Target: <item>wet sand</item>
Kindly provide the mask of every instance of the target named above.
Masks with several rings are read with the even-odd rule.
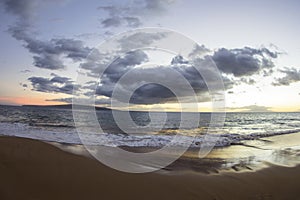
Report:
[[[52,145],[39,141],[28,139],[9,137],[0,137],[0,200],[13,199],[96,199],[129,199],[133,200],[138,199],[163,199],[165,200],[186,199],[190,200],[195,199],[244,199],[300,199],[300,166],[290,168],[277,166],[272,166],[258,171],[237,173],[235,172],[227,172],[207,174],[192,171],[183,173],[167,173],[129,174],[116,171],[105,166],[93,159],[86,157],[69,153],[62,150]],[[191,165],[197,165],[194,161]]]

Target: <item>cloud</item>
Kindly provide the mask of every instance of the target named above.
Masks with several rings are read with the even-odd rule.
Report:
[[[20,86],[24,88],[27,88],[28,86],[28,85],[23,83],[19,83]]]
[[[253,85],[257,82],[253,79],[251,78],[246,77],[248,78],[246,78],[243,77],[238,80],[242,83],[244,83],[249,85]]]
[[[63,62],[63,58],[69,58],[75,62],[86,58],[92,49],[85,47],[82,41],[73,39],[52,39],[49,41],[43,41],[36,39],[31,35],[27,33],[26,29],[22,27],[15,26],[10,28],[9,30],[16,39],[24,42],[24,47],[33,54],[34,66],[41,68],[53,70],[62,69],[66,67]]]
[[[1,6],[2,4],[6,11],[18,17],[20,21],[25,22],[29,22],[33,20],[36,16],[37,13],[41,7],[48,3],[57,3],[55,4],[65,2],[65,0],[42,0],[44,1],[38,0],[27,0],[23,1],[15,0],[1,0],[0,3]],[[59,18],[54,18],[57,19]]]
[[[59,98],[55,99],[47,99],[44,101],[56,102],[67,103],[71,104],[72,102],[72,98]]]
[[[102,68],[106,68],[106,62],[104,61],[110,60],[115,61],[111,65],[109,70],[114,70],[111,68],[116,68],[116,70],[126,68],[130,66],[141,64],[141,62],[146,61],[147,57],[143,51],[132,51],[132,49],[138,49],[142,46],[148,46],[155,42],[164,38],[167,36],[167,33],[152,33],[140,32],[129,36],[127,35],[118,40],[117,43],[119,49],[116,50],[117,55],[113,54],[110,52],[107,53],[98,51],[97,49],[93,49],[87,58],[84,62],[80,64],[81,68],[86,69],[88,75],[93,77],[95,76],[97,77]],[[125,60],[119,57],[118,53],[123,54],[119,52],[127,52]],[[131,62],[139,62],[137,63],[130,63]],[[118,74],[113,75],[118,77]],[[142,59],[139,61],[137,60]]]
[[[141,50],[137,50],[135,51],[128,51],[126,55],[119,57],[112,62],[107,68],[105,72],[106,79],[107,78],[117,80],[121,77],[123,73],[124,73],[135,66],[140,64],[148,60],[148,56],[142,51]],[[93,51],[92,53],[86,61],[86,62],[81,64],[81,68],[85,69],[89,71],[89,75],[98,77],[99,72],[103,66],[97,64],[98,59],[99,60],[104,59],[103,57],[107,56],[108,55],[102,55],[97,51]],[[109,58],[111,58],[109,54],[108,56]]]
[[[66,98],[62,98],[52,99],[46,99],[46,101],[54,102],[58,102],[71,104],[73,101],[74,100],[70,97]],[[103,99],[96,99],[95,102],[96,105],[101,105],[105,104],[106,105],[110,105],[111,102],[110,99],[106,99],[102,98]]]
[[[145,0],[145,9],[150,12],[153,13],[154,13],[158,14],[166,11],[167,7],[171,4],[175,2],[175,0]]]
[[[113,16],[115,17],[110,17],[105,19],[101,21],[101,25],[102,24],[104,28],[114,27],[118,27],[125,23],[126,26],[134,28],[140,26],[142,24],[139,18],[137,17],[121,17]]]
[[[212,50],[210,50],[203,45],[195,45],[195,46],[193,50],[189,55],[189,59],[190,58],[192,59],[197,57],[202,56],[210,52]]]
[[[90,48],[84,46],[83,42],[78,40],[72,39],[52,39],[48,41],[43,41],[36,38],[32,26],[34,17],[38,8],[42,5],[42,1],[34,0],[23,1],[13,0],[5,0],[1,3],[3,3],[5,8],[7,12],[14,14],[17,18],[17,22],[12,26],[10,26],[8,30],[14,38],[18,40],[23,42],[23,45],[29,52],[33,54],[34,66],[41,68],[53,70],[66,68],[63,62],[63,58],[69,58],[75,61],[79,61],[85,58],[91,50]]]
[[[50,74],[54,77],[50,78],[38,77],[31,77],[27,79],[31,82],[33,92],[34,91],[50,93],[56,93],[73,94],[73,91],[74,87],[79,87],[78,85],[74,84],[72,80],[70,78],[64,77],[59,76],[54,74]]]
[[[108,13],[108,17],[102,20],[101,23],[102,24],[104,28],[117,27],[124,26],[133,27],[137,27],[142,24],[141,23],[140,19],[136,16],[131,16],[136,14],[132,13],[129,13],[133,10],[135,10],[131,7],[115,5],[112,5],[108,6],[99,6],[98,9],[101,10],[102,10]]]
[[[38,1],[33,0],[25,1],[22,3],[14,3],[14,0],[6,0],[6,10],[11,13],[12,13],[18,17],[17,23],[9,28],[11,35],[18,40],[22,41],[24,46],[29,52],[33,54],[33,65],[39,68],[54,70],[65,69],[64,59],[68,58],[75,62],[84,60],[93,49],[95,53],[97,50],[84,46],[83,41],[72,39],[52,39],[48,41],[38,40],[33,33],[32,20],[35,12],[41,3]],[[111,17],[103,22],[108,26],[114,25],[118,27],[119,23],[118,15],[122,14],[122,20],[125,20],[128,26],[138,26],[140,23],[139,18],[130,14],[141,12],[137,9],[134,9],[130,7],[123,9],[118,8],[118,6],[103,6],[98,8],[108,12]],[[167,36],[163,33],[155,34],[157,33],[137,33],[137,34],[126,37],[118,41],[122,51],[128,51],[142,44],[144,45],[148,45]],[[153,11],[158,10],[165,4],[165,2],[144,0],[142,4],[145,9]],[[94,64],[86,62],[85,66]],[[123,12],[128,13],[123,17]]]
[[[230,111],[238,111],[242,110],[244,112],[272,112],[271,107],[262,106],[254,105],[248,105],[250,106],[236,107],[229,107],[225,109],[228,109]]]
[[[34,15],[35,11],[40,5],[41,1],[37,0],[29,0],[25,1],[13,0],[3,0],[2,3],[4,6],[7,12],[9,12],[17,16],[24,21],[28,21],[32,19]]]
[[[122,22],[121,19],[122,18],[116,17],[111,17],[113,18],[108,18],[104,20],[101,22],[103,26],[103,27],[107,28],[108,27],[116,27],[120,26]]]
[[[24,73],[29,73],[33,71],[27,69],[26,70],[22,70],[19,72]]]
[[[133,28],[141,26],[142,24],[139,18],[137,17],[124,17],[124,19],[126,22],[128,27],[132,27]]]
[[[100,6],[96,9],[107,12],[107,18],[101,20],[101,24],[102,24],[104,28],[118,27],[122,26],[133,27],[138,27],[142,25],[143,18],[152,17],[158,16],[166,12],[168,7],[175,1],[165,0],[138,0],[133,3],[130,1],[122,5],[118,4],[119,5],[113,5],[113,4],[105,6]]]
[[[81,61],[85,61],[81,65],[82,68],[87,70],[91,76],[96,75],[102,66],[95,62],[96,59],[105,58],[109,58],[94,50],[95,57],[86,60],[87,55],[94,49],[85,46],[82,41],[73,39],[51,39],[46,41],[37,39],[32,28],[32,21],[35,16],[36,10],[40,7],[41,1],[35,0],[24,1],[10,0],[2,1],[7,12],[14,14],[18,19],[17,23],[10,27],[9,31],[14,38],[23,42],[24,47],[33,55],[33,64],[39,68],[54,70],[65,69],[64,58],[70,59],[74,62]],[[109,97],[111,96],[113,88],[122,75],[131,70],[133,70],[132,74],[141,81],[147,77],[156,77],[159,79],[165,79],[168,72],[168,68],[173,68],[185,77],[191,85],[195,92],[204,96],[207,92],[207,88],[202,78],[189,62],[178,56],[173,59],[169,66],[158,66],[150,68],[134,68],[148,60],[147,55],[141,51],[131,51],[131,50],[141,46],[147,46],[166,37],[167,33],[137,33],[118,40],[121,51],[130,51],[130,52],[112,63],[105,73],[101,80],[101,86],[97,88],[97,94]],[[232,88],[232,81],[228,78],[232,75],[239,78],[240,81],[249,84],[254,84],[254,80],[249,77],[254,74],[261,73],[267,76],[273,72],[272,69],[274,66],[273,59],[277,58],[278,52],[263,48],[256,49],[248,47],[233,49],[222,48],[213,52],[203,46],[196,46],[190,57],[194,57],[211,53],[214,60],[222,73],[226,89]],[[100,6],[100,10],[107,12],[107,17],[101,21],[102,25],[106,28],[123,26],[132,27],[138,27],[147,16],[157,16],[163,14],[173,1],[155,0],[141,0],[132,5],[123,4],[123,6],[116,5]],[[174,94],[166,88],[157,84],[148,84],[135,91],[131,102],[143,104],[158,103],[169,101],[174,101]],[[27,79],[32,83],[33,90],[43,92],[49,92],[71,94],[75,84],[68,78],[52,74],[53,78],[33,77]],[[290,72],[286,70],[281,71],[287,75],[281,78],[276,79],[273,85],[288,85],[293,82],[299,81],[299,71],[295,70]],[[123,84],[124,92],[129,92],[137,83],[133,82],[129,82]],[[173,82],[175,88],[181,88],[180,83],[174,77],[166,81]],[[184,97],[190,95],[181,90],[180,95]],[[89,85],[84,88],[87,89],[95,86]]]
[[[119,101],[125,101],[122,97],[129,93],[132,93],[130,103],[137,104],[152,104],[176,101],[176,98],[172,91],[162,85],[154,83],[145,83],[145,80],[149,80],[148,77],[152,77],[158,81],[162,80],[178,90],[177,96],[181,98],[186,96],[187,102],[192,94],[186,90],[186,82],[182,82],[179,76],[180,75],[188,82],[196,94],[199,94],[199,100],[204,101],[208,101],[207,94],[208,96],[208,90],[204,80],[196,69],[179,55],[173,58],[169,65],[165,66],[141,67],[136,66],[148,61],[147,54],[140,50],[130,52],[123,57],[116,60],[106,69],[99,85],[96,89],[96,94],[102,96],[111,97],[116,85],[122,76],[128,72],[129,72],[127,80],[121,83],[121,94],[118,94]],[[91,72],[96,74],[99,69],[93,65],[88,65],[84,67]],[[223,79],[226,89],[231,88],[233,84],[232,81],[225,77]],[[96,88],[94,84],[84,86],[85,89],[91,89],[84,95],[93,95],[92,90]],[[177,72],[177,74],[170,75],[172,70]],[[215,77],[205,77],[211,80]],[[211,81],[213,85],[216,81]],[[137,86],[142,86],[138,88]]]
[[[224,73],[228,74],[232,74],[237,77],[245,76],[249,76],[259,72],[264,69],[269,69],[275,66],[272,60],[278,57],[278,52],[272,52],[266,48],[256,49],[248,47],[245,47],[240,49],[230,49],[222,48],[215,51],[212,57],[219,69]]]
[[[132,35],[122,37],[118,42],[121,49],[126,52],[131,50],[134,49],[148,46],[155,42],[167,37],[168,34],[163,32],[156,33],[138,32],[139,33],[131,34]]]
[[[181,55],[178,55],[174,57],[171,62],[171,65],[182,64],[188,64],[189,62],[189,61],[184,59]]]
[[[294,68],[286,68],[284,69],[279,71],[285,74],[285,76],[280,78],[275,78],[275,80],[272,84],[272,85],[277,86],[287,86],[293,83],[298,82],[300,81],[300,70],[298,70]]]
[[[66,77],[62,77],[53,73],[51,73],[51,76],[55,76],[49,80],[54,83],[58,83],[62,84],[68,82],[72,81],[71,80],[71,79]]]

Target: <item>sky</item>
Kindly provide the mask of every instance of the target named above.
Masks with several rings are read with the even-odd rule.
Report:
[[[135,45],[128,42],[130,38],[137,42],[150,45],[163,41],[171,43],[169,34],[159,33],[143,33],[118,41],[115,52],[126,51],[125,55],[120,55],[108,68],[98,83],[91,81],[86,85],[80,85],[77,80],[80,69],[91,78],[97,77],[100,66],[99,62],[106,59],[113,59],[112,55],[101,51],[101,44],[121,33],[147,27],[157,27],[177,32],[198,43],[197,53],[202,60],[211,59],[219,70],[224,84],[225,104],[227,111],[300,111],[300,38],[299,14],[300,2],[295,0],[236,1],[232,0],[156,0],[101,1],[57,0],[49,1],[29,0],[25,1],[11,0],[0,0],[0,68],[0,104],[17,105],[46,105],[70,103],[74,96],[73,89],[80,91],[82,96],[90,96],[92,88],[96,88],[96,103],[101,106],[109,106],[116,85],[126,73],[131,72],[136,79],[121,84],[124,96],[149,77],[153,77],[172,83],[174,88],[182,88],[182,83],[168,73],[170,69],[177,71],[186,79],[198,97],[197,102],[200,111],[212,111],[211,99],[203,78],[194,70],[192,58],[186,58],[169,52],[129,49]],[[183,98],[187,104],[191,99],[190,95],[182,89],[176,95],[166,87],[154,83],[142,86],[133,92],[129,107],[134,110],[162,109],[176,112],[179,108],[176,99]]]

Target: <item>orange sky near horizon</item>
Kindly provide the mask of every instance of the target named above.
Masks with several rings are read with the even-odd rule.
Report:
[[[60,105],[65,103],[55,102],[56,103],[49,101],[45,101],[45,98],[41,97],[0,97],[0,104],[11,105]]]
[[[32,97],[26,96],[28,97],[0,97],[0,104],[5,105],[13,105],[17,106],[26,105],[62,105],[67,103],[65,103],[52,101],[46,101],[44,96],[39,97],[35,97],[31,96]],[[270,111],[273,112],[300,112],[300,105],[298,106],[292,106],[274,107],[270,107]],[[161,108],[168,112],[176,112],[180,111],[180,109],[175,107],[178,107],[172,104],[171,108],[169,103],[168,106],[161,105]],[[226,112],[249,112],[249,110],[240,108],[229,108],[227,107],[225,111]],[[137,106],[134,109],[132,106],[130,110],[134,110],[139,111],[137,110],[143,111],[147,111],[152,106],[142,106],[144,108],[141,108],[141,106]],[[208,106],[203,106],[199,105],[199,112],[210,112],[213,110]],[[191,110],[190,110],[186,112],[195,112]],[[154,109],[153,109],[153,111],[159,111]],[[116,109],[123,110],[119,108],[118,108]]]

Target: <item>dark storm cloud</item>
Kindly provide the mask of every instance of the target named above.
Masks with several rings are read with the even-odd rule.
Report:
[[[219,49],[213,54],[212,58],[215,62],[219,69],[223,72],[227,74],[232,74],[237,77],[245,76],[249,76],[259,72],[266,68],[270,68],[274,67],[273,59],[277,58],[279,52],[273,52],[266,48],[256,49],[248,47],[245,47],[240,49],[229,49],[223,48]]]
[[[136,67],[136,66],[148,60],[147,55],[141,50],[130,52],[130,53],[112,63],[105,71],[103,77],[101,77],[101,84],[97,87],[93,84],[85,86],[85,89],[89,89],[92,90],[96,88],[96,94],[98,95],[105,96],[110,98],[117,83],[123,75],[130,71],[131,78],[120,85],[122,89],[121,93],[126,94],[133,92],[137,85],[141,86],[132,95],[130,103],[139,104],[152,104],[157,103],[172,102],[176,100],[174,94],[167,88],[161,85],[153,83],[145,84],[140,85],[142,83],[149,77],[153,77],[157,80],[163,80],[169,82],[171,86],[179,91],[178,95],[181,97],[186,97],[191,96],[190,92],[185,90],[185,83],[172,76],[168,76],[171,68],[179,73],[191,86],[195,93],[205,95],[208,91],[206,84],[204,80],[196,69],[179,55],[173,58],[170,65],[166,66],[157,66],[148,68]],[[225,77],[223,77],[226,89],[231,88],[233,84],[232,81]],[[87,68],[90,72],[95,73],[97,72],[97,68]],[[94,94],[90,91],[89,91],[84,94],[89,96]]]
[[[169,83],[173,89],[176,88],[178,97],[188,97],[194,95],[185,90],[185,82],[180,81],[177,77],[166,75],[170,72],[170,68],[178,72],[182,75],[187,82],[191,87],[194,90],[195,94],[204,94],[208,92],[208,89],[204,80],[196,69],[192,66],[181,66],[177,65],[175,66],[172,65],[168,66],[161,66],[150,68],[136,68],[130,72],[132,78],[122,84],[124,95],[133,91],[137,84],[142,84],[144,80],[147,80],[147,77],[153,77],[157,80],[162,80]],[[172,102],[176,100],[176,98],[171,90],[162,85],[153,83],[142,85],[142,86],[135,91],[132,95],[130,103],[139,104],[152,104],[157,103]],[[102,86],[98,87],[97,94],[103,95],[111,97],[114,88],[116,83],[114,79],[110,79],[103,82]],[[231,82],[224,77],[225,88],[231,88]]]
[[[57,93],[72,94],[73,92],[74,87],[79,87],[78,85],[74,84],[72,80],[70,78],[58,76],[56,74],[55,76],[51,78],[37,77],[31,77],[27,79],[31,82],[32,88],[32,90],[41,92],[52,93]],[[53,73],[52,76],[54,75]]]
[[[139,65],[143,63],[144,62],[148,61],[148,57],[144,52],[140,50],[136,50],[136,51],[129,52],[123,57],[121,57],[113,62],[105,71],[105,76],[109,78],[111,80],[115,82],[119,80],[119,79],[123,74],[131,69],[137,65]]]
[[[117,5],[99,6],[98,9],[107,12],[108,16],[104,19],[102,19],[101,24],[102,24],[104,28],[117,27],[123,26],[132,27],[137,27],[141,25],[142,25],[141,18],[147,17],[147,16],[151,15],[151,17],[163,14],[167,9],[170,4],[175,1],[159,0],[138,0],[131,4],[130,5],[130,0],[128,5]]]
[[[96,94],[103,95],[109,97],[110,97],[115,84],[125,73],[133,69],[136,65],[140,65],[144,62],[148,61],[148,57],[144,52],[140,50],[139,50],[129,52],[125,55],[120,57],[112,62],[106,69],[101,80],[102,85],[101,90],[97,90]],[[100,67],[94,64],[96,63],[91,62],[87,62],[83,64],[82,63],[81,67],[88,70],[93,77],[94,74],[96,78],[98,73],[101,67]],[[82,88],[89,89],[93,89],[97,83],[93,82],[89,82]],[[91,95],[91,93],[87,91],[86,95]]]
[[[119,57],[114,60],[112,58],[112,63],[107,68],[105,72],[105,76],[111,78],[109,79],[113,79],[118,80],[120,76],[124,73],[129,70],[135,66],[147,61],[148,57],[144,52],[140,50],[135,50],[137,51],[130,51],[126,54],[123,56]],[[97,61],[103,59],[110,58],[110,55],[103,55],[98,51],[96,50],[92,52],[92,53],[88,58],[85,63],[81,63],[81,68],[85,69],[89,71],[89,75],[98,77],[99,72],[101,71],[102,67],[107,67],[97,64]]]
[[[298,82],[300,81],[300,70],[298,70],[294,68],[286,68],[284,69],[279,71],[285,74],[285,76],[280,78],[275,78],[275,80],[272,84],[272,85],[277,86],[287,86],[293,83]]]

